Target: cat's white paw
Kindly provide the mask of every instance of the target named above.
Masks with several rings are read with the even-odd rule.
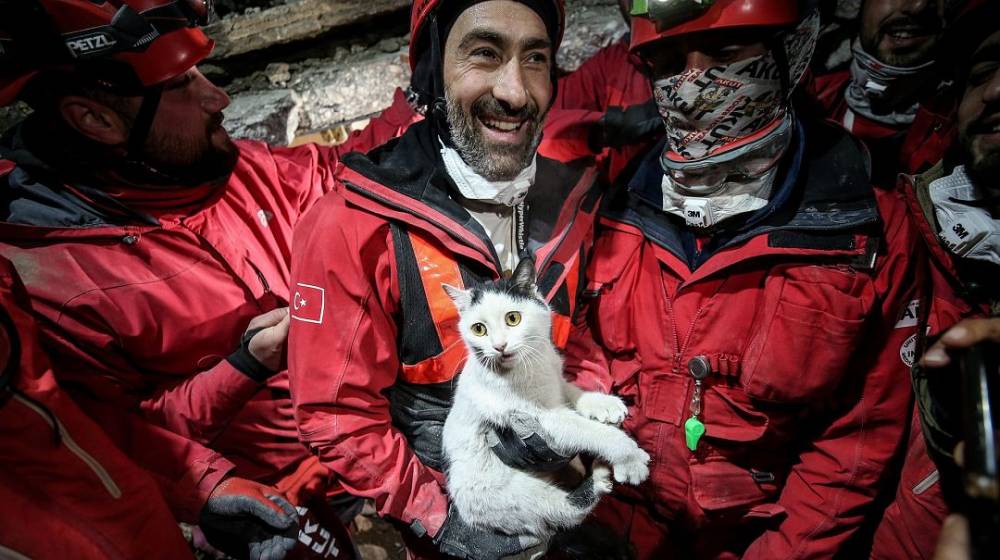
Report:
[[[576,404],[576,411],[583,416],[603,423],[612,424],[619,424],[624,420],[627,415],[627,408],[621,399],[615,396],[597,392],[586,392],[581,395]]]
[[[630,454],[624,461],[619,462],[614,465],[614,477],[617,482],[633,485],[637,485],[648,479],[649,471],[648,465],[650,458],[648,454],[639,447],[635,452]]]
[[[592,468],[592,479],[593,479],[595,495],[599,497],[610,493],[613,487],[612,476],[612,470],[610,466],[602,462],[595,461]]]

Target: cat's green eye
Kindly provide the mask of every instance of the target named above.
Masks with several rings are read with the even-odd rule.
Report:
[[[471,325],[470,329],[474,335],[479,336],[485,336],[487,332],[487,327],[482,323],[475,323]]]
[[[521,320],[521,313],[517,311],[510,311],[505,316],[505,321],[508,326],[515,326],[519,324]]]

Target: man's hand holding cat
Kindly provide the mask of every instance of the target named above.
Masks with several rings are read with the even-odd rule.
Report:
[[[628,413],[628,409],[622,400],[615,396],[594,391],[581,393],[575,405],[576,411],[583,416],[606,424],[621,425]]]
[[[443,554],[466,560],[498,560],[505,557],[515,555],[542,544],[539,538],[531,536],[512,536],[497,532],[478,529],[469,525],[463,521],[454,506],[450,506],[444,525],[433,540]]]

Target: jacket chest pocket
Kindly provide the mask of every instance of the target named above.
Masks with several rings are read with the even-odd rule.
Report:
[[[598,240],[587,271],[587,285],[582,298],[583,305],[587,306],[588,317],[593,334],[604,348],[614,354],[632,353],[636,349],[633,295],[639,270],[636,264],[639,260],[638,245],[641,240],[632,236],[612,235]]]
[[[804,404],[829,396],[839,384],[859,339],[863,336],[865,319],[874,298],[870,276],[844,267],[808,265],[786,268],[770,276],[765,286],[764,303],[758,319],[758,329],[752,336],[744,355],[741,382],[752,398],[773,402]]]

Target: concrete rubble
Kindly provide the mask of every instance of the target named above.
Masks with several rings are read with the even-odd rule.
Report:
[[[408,46],[409,0],[216,0],[221,17],[205,28],[218,44],[211,57],[199,67],[211,79],[225,88],[233,100],[226,112],[226,126],[235,137],[258,139],[278,145],[311,140],[336,143],[391,103],[395,88],[405,88],[409,81]],[[566,0],[567,30],[557,60],[561,72],[572,71],[599,49],[622,37],[628,31],[618,12],[616,0]],[[826,26],[817,57],[818,65],[827,68],[843,67],[850,54],[846,39],[861,0],[840,0],[826,15],[832,23]],[[0,110],[0,131],[27,114],[23,105]]]
[[[296,135],[316,139],[318,133],[329,132],[320,140],[346,137],[346,131],[356,127],[391,104],[395,88],[405,88],[409,83],[408,39],[406,35],[382,37],[374,34],[358,42],[336,47],[332,56],[309,59],[277,67],[273,63],[263,70],[233,81],[228,87],[233,103],[226,113],[226,127],[235,137],[259,139],[279,144],[289,143],[287,132],[295,121]],[[570,0],[567,4],[568,22],[566,34],[557,62],[562,71],[572,71],[599,49],[624,35],[627,31],[613,0]],[[301,101],[297,109],[289,112],[284,106],[272,108],[260,104],[260,91],[272,90],[291,91]]]

